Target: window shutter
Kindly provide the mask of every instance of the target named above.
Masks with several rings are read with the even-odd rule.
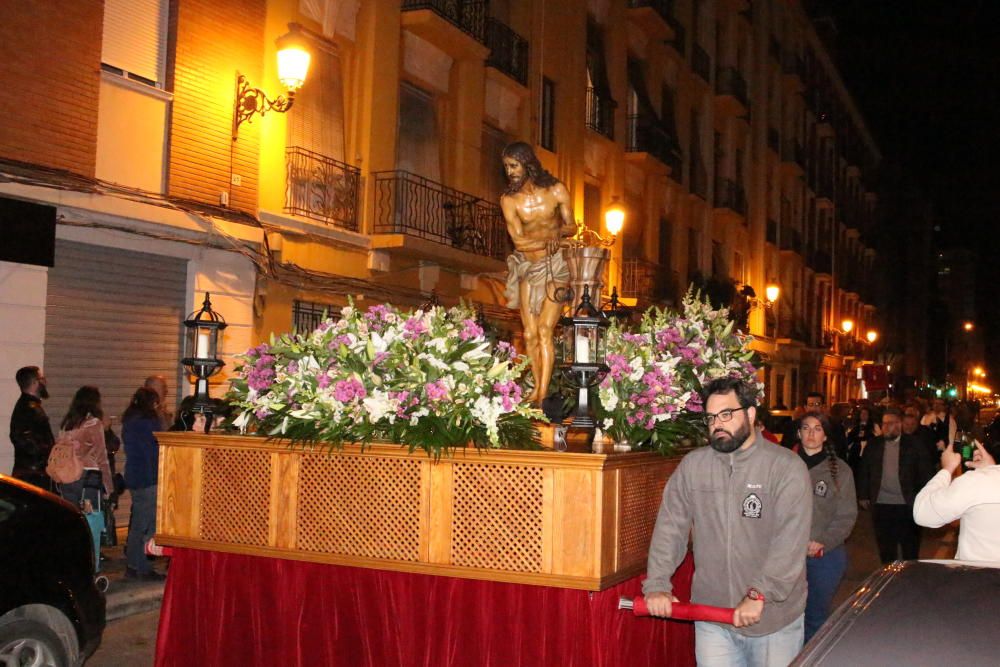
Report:
[[[102,63],[162,85],[165,67],[168,0],[105,0],[103,31]]]

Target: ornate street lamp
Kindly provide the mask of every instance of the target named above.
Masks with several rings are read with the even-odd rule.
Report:
[[[297,24],[293,24],[291,32],[276,39],[278,78],[287,91],[287,98],[279,95],[272,101],[262,89],[253,86],[245,75],[237,73],[237,83],[233,114],[232,139],[237,141],[240,124],[251,121],[254,115],[264,116],[267,112],[284,113],[288,112],[294,104],[296,91],[304,84],[309,68],[311,56]]]
[[[596,424],[592,406],[589,400],[590,389],[604,379],[609,369],[605,363],[606,345],[605,335],[610,322],[591,302],[589,285],[585,285],[581,301],[571,316],[561,317],[563,361],[560,366],[564,379],[578,391],[577,404],[567,428],[584,432],[588,449],[592,446]],[[565,450],[565,443],[557,444],[557,449]]]
[[[218,340],[220,331],[226,328],[227,324],[221,315],[212,310],[209,294],[207,291],[201,310],[191,313],[183,323],[185,328],[184,358],[180,361],[197,380],[193,411],[210,414],[214,406],[208,392],[208,378],[217,373],[225,365],[217,356],[219,349]]]

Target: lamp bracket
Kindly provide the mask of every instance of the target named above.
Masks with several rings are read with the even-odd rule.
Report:
[[[292,108],[294,101],[294,91],[289,91],[287,98],[280,96],[273,100],[269,99],[265,93],[260,88],[252,87],[245,75],[238,74],[234,107],[233,130],[232,136],[233,140],[237,140],[239,127],[244,122],[251,122],[252,117],[258,113],[262,118],[269,110],[278,113],[285,113]]]

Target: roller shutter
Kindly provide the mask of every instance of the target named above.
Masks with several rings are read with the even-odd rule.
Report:
[[[45,349],[45,371],[51,396],[46,405],[55,427],[64,415],[74,392],[83,384],[94,384],[101,390],[104,409],[109,415],[121,416],[134,390],[150,375],[159,374],[169,379],[169,404],[176,405],[180,368],[181,323],[184,318],[187,271],[187,260],[59,240],[56,245],[55,266],[49,270]]]

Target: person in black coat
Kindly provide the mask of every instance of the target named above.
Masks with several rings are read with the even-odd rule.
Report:
[[[15,405],[11,415],[9,435],[15,454],[12,476],[48,491],[53,491],[53,484],[46,472],[49,455],[55,442],[49,419],[42,406],[42,400],[49,396],[44,375],[37,366],[29,366],[18,369],[15,378],[22,393]]]
[[[882,563],[889,563],[897,559],[897,549],[901,550],[901,559],[908,560],[919,558],[920,529],[913,520],[913,504],[916,495],[936,471],[924,445],[917,436],[902,434],[902,414],[897,408],[888,408],[882,418],[882,435],[869,442],[862,457],[857,476],[857,494],[862,509],[871,509],[875,535]]]

